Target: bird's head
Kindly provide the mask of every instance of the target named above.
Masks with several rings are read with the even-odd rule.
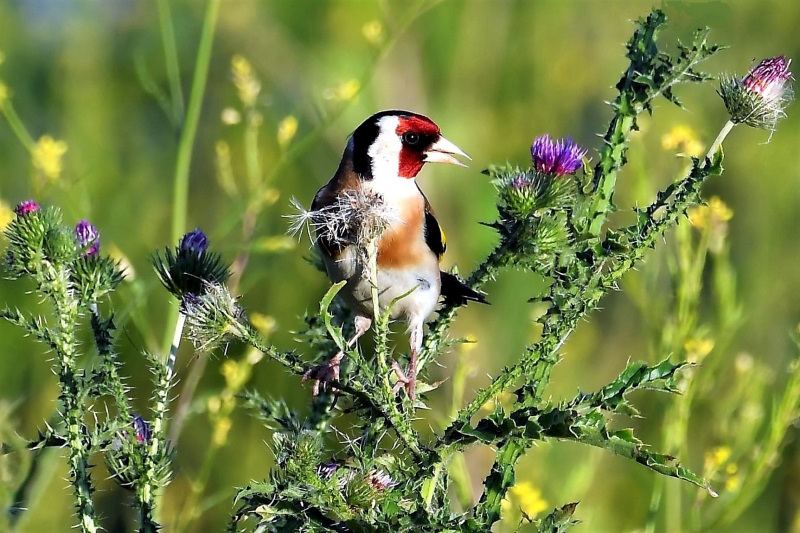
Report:
[[[348,150],[351,150],[354,169],[362,179],[397,177],[411,179],[415,178],[425,164],[429,162],[445,163],[466,166],[454,156],[456,155],[470,159],[463,151],[442,136],[439,127],[427,117],[412,112],[393,110],[378,113],[370,117],[355,130],[348,145]]]

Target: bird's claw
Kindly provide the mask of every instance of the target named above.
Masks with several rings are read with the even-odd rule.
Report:
[[[392,360],[392,369],[398,380],[393,389],[393,393],[397,393],[402,388],[404,388],[412,402],[416,399],[416,373],[412,366],[408,372],[404,372],[396,361]]]
[[[312,391],[312,398],[315,399],[319,396],[320,390],[324,390],[328,389],[328,385],[333,381],[339,381],[340,373],[340,365],[344,352],[340,352],[326,363],[314,366],[308,370],[303,374],[301,382],[311,379],[314,380]],[[337,389],[330,387],[331,393],[336,393]]]

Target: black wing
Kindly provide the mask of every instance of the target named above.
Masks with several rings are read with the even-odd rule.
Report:
[[[459,306],[464,305],[469,301],[474,301],[485,304],[489,304],[485,297],[485,295],[474,290],[469,287],[460,279],[456,275],[442,271],[440,272],[441,280],[441,294],[445,304]]]
[[[441,261],[446,250],[446,238],[438,223],[429,203],[423,195],[425,201],[424,236],[427,246],[435,253],[439,261]]]

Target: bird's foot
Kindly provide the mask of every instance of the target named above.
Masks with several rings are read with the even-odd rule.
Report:
[[[392,391],[396,394],[401,388],[404,388],[409,398],[413,402],[416,398],[416,386],[417,378],[414,366],[410,367],[407,373],[403,371],[398,363],[393,360],[392,363],[392,369],[398,380],[394,386]]]
[[[313,367],[304,373],[302,379],[302,383],[310,379],[314,380],[312,391],[312,398],[316,399],[321,390],[327,390],[331,381],[338,381],[340,376],[340,363],[345,353],[339,352],[326,363],[319,365]],[[338,392],[334,387],[329,387],[332,393]]]

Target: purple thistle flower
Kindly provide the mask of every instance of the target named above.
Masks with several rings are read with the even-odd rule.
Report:
[[[743,83],[746,88],[756,93],[765,99],[771,101],[781,98],[784,90],[785,83],[789,80],[793,78],[789,68],[791,64],[791,59],[788,59],[784,56],[780,56],[763,60],[744,77]]]
[[[79,244],[82,248],[86,248],[82,256],[83,257],[91,257],[96,255],[99,253],[100,245],[100,238],[99,233],[96,227],[92,225],[89,221],[84,219],[78,222],[75,229],[75,234]]]
[[[718,93],[722,98],[733,123],[743,123],[752,127],[775,131],[777,122],[786,116],[784,109],[793,99],[794,95],[790,81],[794,78],[789,69],[791,61],[784,56],[764,59],[744,77],[725,75],[720,76],[720,86]]]
[[[40,210],[40,206],[33,200],[25,200],[17,205],[14,210],[15,214],[19,217],[27,216],[29,213],[36,212]]]
[[[151,438],[151,429],[149,423],[142,417],[138,415],[133,417],[133,425],[135,433],[135,436],[137,443],[149,443]]]
[[[331,478],[341,466],[340,463],[333,461],[329,462],[326,462],[319,465],[318,470],[319,477],[323,480],[327,480]]]
[[[200,229],[196,229],[186,234],[180,240],[179,248],[184,251],[193,251],[202,254],[208,249],[208,239],[204,232]]]
[[[587,152],[576,143],[569,138],[554,141],[546,134],[535,138],[531,148],[531,154],[534,168],[541,173],[556,176],[563,176],[574,173],[581,167],[583,158]]]

